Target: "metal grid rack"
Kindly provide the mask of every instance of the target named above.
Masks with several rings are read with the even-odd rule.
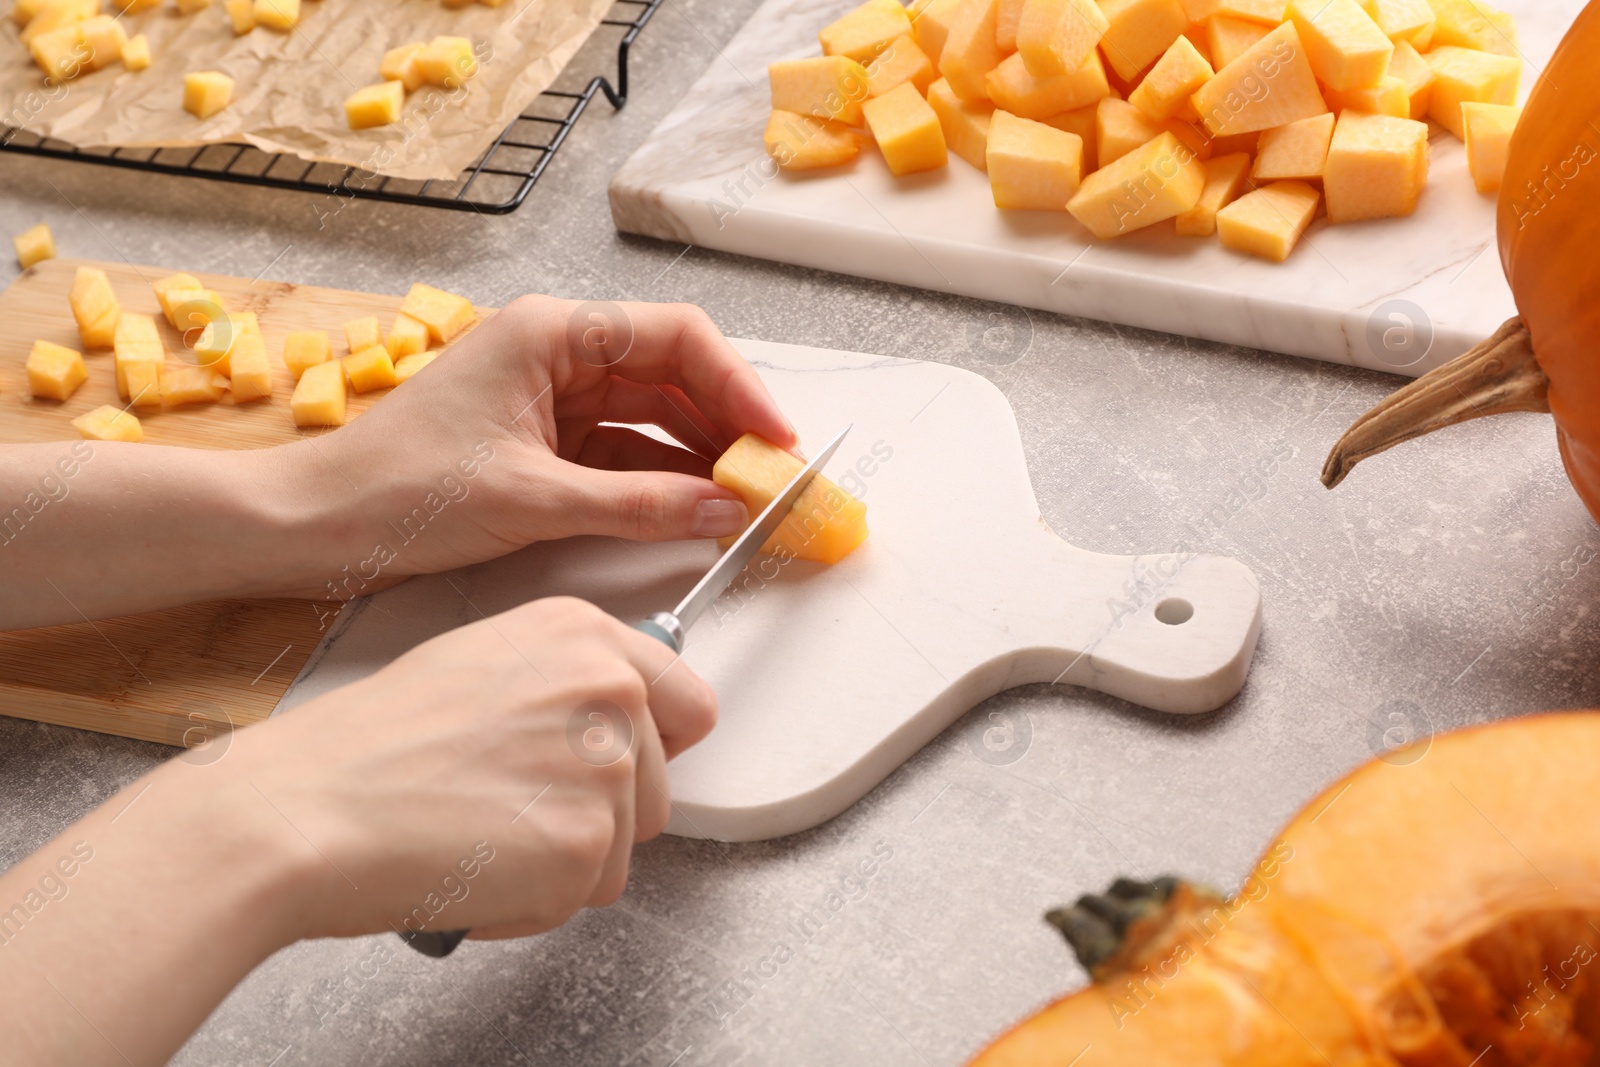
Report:
[[[622,28],[615,86],[603,76],[595,76],[581,92],[545,91],[505,129],[477,162],[452,181],[395,179],[339,164],[309,163],[294,156],[268,153],[250,146],[226,144],[174,149],[81,149],[0,124],[0,151],[115,166],[135,170],[300,191],[341,198],[355,198],[493,214],[507,214],[522,204],[595,96],[601,93],[618,110],[626,103],[629,87],[629,48],[665,0],[619,0],[602,25]]]

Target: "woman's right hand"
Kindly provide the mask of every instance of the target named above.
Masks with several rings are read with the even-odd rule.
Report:
[[[299,859],[302,937],[357,935],[378,931],[472,929],[478,937],[519,936],[555,928],[583,907],[609,905],[625,889],[632,845],[660,834],[670,813],[665,761],[704,738],[716,719],[713,691],[666,647],[579,599],[538,600],[430,640],[371,676],[234,735],[230,752],[210,766],[169,765],[172,773],[202,778],[266,829],[279,821],[279,842]]]

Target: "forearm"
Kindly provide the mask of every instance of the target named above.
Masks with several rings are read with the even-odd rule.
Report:
[[[296,468],[315,463],[314,442],[261,451],[215,451],[107,442],[79,441],[7,446],[0,455],[0,631],[103,618],[220,597],[304,594],[324,583],[346,532],[336,528],[323,479]]]
[[[140,1065],[166,1062],[226,995],[261,960],[299,936],[298,887],[304,884],[310,849],[288,836],[289,829],[265,802],[219,796],[195,785],[218,769],[175,762],[135,783],[0,878],[0,1001],[8,1005],[9,1034],[0,1045],[0,1065]]]

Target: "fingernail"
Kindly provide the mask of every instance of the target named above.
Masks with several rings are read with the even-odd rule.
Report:
[[[741,532],[749,522],[745,506],[740,501],[724,499],[706,499],[697,504],[690,532],[695,536],[708,538],[730,536]]]

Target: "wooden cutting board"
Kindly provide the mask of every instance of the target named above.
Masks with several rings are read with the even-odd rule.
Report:
[[[613,179],[610,196],[615,224],[625,232],[928,289],[1414,376],[1461,354],[1516,313],[1495,249],[1495,199],[1475,192],[1461,142],[1435,126],[1428,188],[1414,216],[1337,226],[1318,220],[1286,264],[1272,264],[1223,249],[1214,239],[1178,238],[1170,222],[1109,242],[1096,242],[1064,212],[996,211],[986,176],[956,157],[942,170],[896,180],[871,148],[849,166],[801,174],[774,174],[761,142],[771,105],[766,69],[772,61],[820,54],[816,32],[859,0],[767,0]],[[1518,20],[1526,93],[1584,0],[1495,0]]]
[[[256,722],[269,715],[326,632],[329,608],[298,600],[216,602],[107,621],[60,626],[0,636],[0,713],[176,745],[197,743],[222,728]],[[170,352],[179,351],[183,339],[164,322],[149,283],[176,270],[57,258],[26,270],[0,298],[0,444],[80,439],[69,420],[102,404],[124,405],[116,396],[110,351],[85,352],[90,378],[66,403],[30,398],[23,366],[34,339],[82,348],[67,299],[74,274],[80,264],[104,268],[125,310],[156,316]],[[342,323],[375,313],[386,330],[401,298],[199,273],[230,311],[255,311],[277,372],[273,397],[237,406],[227,397],[215,404],[140,415],[147,443],[205,448],[262,448],[296,440],[306,432],[295,428],[288,409],[294,380],[278,358],[286,332],[317,328],[331,333],[337,354],[343,352]],[[349,398],[351,418],[382,398],[384,391]]]
[[[996,387],[980,376],[939,364],[735,340],[812,446],[854,424],[826,473],[866,502],[871,535],[862,547],[833,568],[798,561],[754,564],[688,634],[685,659],[719,691],[722,717],[709,739],[672,763],[673,833],[729,840],[764,839],[805,830],[842,811],[978,702],[1008,687],[1041,681],[1088,687],[1166,712],[1199,713],[1229,702],[1244,682],[1260,628],[1261,602],[1254,574],[1231,558],[1189,554],[1205,546],[1169,546],[1176,555],[1110,556],[1083,551],[1060,540],[1042,523],[1010,405]],[[641,545],[611,539],[578,538],[532,548],[449,576],[415,579],[351,607],[316,662],[284,700],[285,708],[367,675],[435,634],[541,596],[575,594],[628,621],[674,605],[717,557],[708,543]],[[969,739],[978,758],[1009,764],[1027,751],[1026,722],[981,723]]]

